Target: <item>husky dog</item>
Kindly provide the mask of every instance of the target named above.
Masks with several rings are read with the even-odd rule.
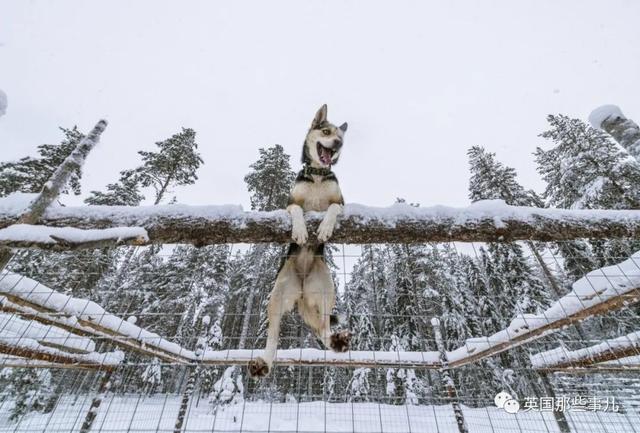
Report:
[[[278,273],[268,304],[268,333],[264,357],[259,357],[251,361],[248,366],[250,375],[254,377],[268,375],[272,368],[277,347],[282,316],[297,306],[300,315],[326,347],[338,352],[344,352],[348,350],[352,334],[348,331],[332,333],[330,327],[335,318],[331,313],[335,305],[335,289],[331,275],[324,258],[324,244],[332,235],[337,216],[343,211],[343,198],[336,177],[330,167],[338,162],[343,143],[343,136],[347,129],[347,122],[338,127],[327,121],[327,107],[325,103],[317,112],[305,140],[302,151],[303,168],[298,174],[291,192],[287,209],[292,219],[292,237],[295,242],[291,244]],[[309,241],[304,216],[304,211],[327,211],[317,231],[317,242]]]

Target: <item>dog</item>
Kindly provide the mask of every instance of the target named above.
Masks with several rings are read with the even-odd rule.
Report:
[[[344,136],[348,126],[346,122],[338,127],[327,121],[327,107],[325,103],[316,113],[303,145],[302,154],[303,168],[298,174],[290,194],[287,210],[292,219],[292,238],[295,243],[291,243],[279,270],[268,304],[268,325],[267,340],[264,355],[251,361],[248,366],[251,377],[265,377],[272,369],[277,348],[282,317],[296,306],[301,317],[326,347],[338,352],[348,351],[352,335],[350,331],[331,332],[331,325],[335,323],[335,317],[331,313],[335,305],[335,289],[330,271],[324,259],[324,245],[332,235],[338,215],[342,213],[344,202],[337,178],[330,168],[338,162],[344,141]],[[321,211],[326,212],[317,232],[317,241],[309,241],[304,215],[305,211]]]

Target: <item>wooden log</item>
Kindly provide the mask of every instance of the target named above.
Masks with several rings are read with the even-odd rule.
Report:
[[[387,208],[374,208],[358,205],[346,205],[344,214],[340,217],[331,241],[337,243],[417,243],[457,241],[466,242],[506,242],[518,240],[559,241],[581,238],[640,238],[640,210],[564,210],[509,206],[500,201],[477,202],[466,208],[451,208],[439,206],[428,208],[414,208],[408,205],[397,205]],[[289,215],[284,210],[269,212],[243,212],[239,206],[208,206],[163,205],[154,207],[99,206],[50,208],[38,222],[49,227],[72,227],[82,229],[100,229],[118,227],[145,228],[149,240],[144,242],[139,238],[128,239],[122,244],[192,244],[197,246],[225,243],[254,243],[271,242],[286,243],[291,241],[291,227]],[[56,243],[25,240],[19,236],[2,235],[2,242],[5,246],[51,249],[95,248],[96,242],[81,243],[63,242]],[[322,217],[322,213],[309,213],[306,218],[311,240]],[[19,217],[15,214],[0,213],[0,230],[18,222]]]
[[[192,360],[186,356],[181,356],[165,350],[157,346],[154,341],[143,341],[127,336],[118,333],[97,323],[79,318],[72,321],[67,320],[70,316],[20,298],[12,294],[0,292],[7,300],[5,301],[0,300],[0,311],[17,314],[26,319],[33,320],[43,324],[55,326],[78,335],[91,337],[95,339],[100,339],[112,342],[120,348],[133,351],[147,356],[156,357],[166,362],[181,364],[189,364]]]
[[[577,312],[558,319],[552,320],[542,326],[523,331],[509,340],[492,345],[486,349],[475,352],[450,362],[450,366],[454,368],[478,361],[526,343],[540,338],[550,333],[586,319],[586,318],[598,315],[602,315],[614,310],[627,306],[640,300],[640,288],[635,288],[625,293],[615,296]]]
[[[636,332],[615,339],[605,340],[603,342],[581,349],[569,351],[562,347],[538,353],[531,356],[531,360],[534,367],[543,370],[551,370],[581,367],[587,367],[596,364],[605,363],[611,361],[615,361],[623,358],[640,355],[640,333]],[[613,362],[609,367],[617,365]]]

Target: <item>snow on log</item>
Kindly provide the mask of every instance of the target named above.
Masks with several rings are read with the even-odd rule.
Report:
[[[296,348],[292,349],[279,349],[276,355],[275,364],[282,366],[296,365],[315,366],[380,367],[407,368],[419,368],[436,369],[441,367],[440,356],[438,351],[424,352],[394,352],[372,351],[350,351],[341,353],[311,348]],[[244,364],[257,357],[262,356],[264,350],[240,349],[234,350],[206,351],[200,359],[204,365]]]
[[[620,108],[614,105],[605,105],[595,109],[589,116],[589,121],[594,128],[603,130],[608,133],[635,158],[640,162],[640,127],[633,121],[625,117]]]
[[[84,368],[76,365],[72,366],[65,364],[55,363],[44,361],[5,355],[6,356],[0,356],[0,369],[7,367],[12,368]]]
[[[6,299],[0,299],[0,310],[19,314],[25,318],[38,321],[44,324],[50,324],[76,334],[100,338],[113,342],[121,347],[159,358],[168,362],[187,363],[195,359],[195,354],[164,338],[107,312],[100,306],[92,301],[71,297],[55,291],[34,280],[21,275],[5,271],[0,274],[0,294]]]
[[[490,336],[467,339],[465,345],[447,354],[451,367],[456,367],[480,360],[544,336],[559,329],[592,316],[618,309],[640,300],[640,252],[636,252],[631,258],[617,264],[592,271],[571,285],[573,290],[540,314],[527,314],[516,317],[507,328]]]
[[[87,353],[95,351],[95,344],[91,339],[71,333],[60,328],[50,325],[45,325],[35,322],[22,320],[14,314],[10,314],[0,313],[0,336],[16,338],[28,338],[33,339],[44,345],[80,353]]]
[[[132,245],[142,245],[148,243],[149,239],[145,229],[138,227],[118,227],[102,229],[80,229],[68,227],[51,227],[38,225],[20,224],[15,224],[0,230],[0,246],[8,246],[22,248],[27,248],[33,245],[52,250],[62,249],[63,250],[76,248],[80,246],[84,248],[98,248],[125,244]]]
[[[389,207],[372,207],[355,204],[346,204],[331,241],[338,243],[414,243],[455,241],[472,242],[486,242],[524,240],[555,241],[583,238],[640,238],[640,210],[568,210],[510,206],[499,200],[479,201],[464,208],[438,206],[417,208],[401,202]],[[238,205],[205,206],[171,205],[133,207],[121,206],[49,207],[37,223],[51,227],[73,227],[81,229],[101,229],[117,227],[137,227],[146,229],[149,244],[176,243],[200,245],[223,243],[291,242],[291,227],[289,214],[283,210],[268,212],[246,212]],[[28,199],[18,194],[0,199],[0,230],[18,222],[19,210]],[[4,241],[5,245],[50,248],[52,244],[33,242],[17,236]],[[310,212],[306,217],[310,233],[315,233],[323,213]],[[83,247],[82,242],[65,246],[69,248]],[[64,244],[58,244],[58,248],[65,248]]]
[[[124,353],[120,351],[101,353],[94,352],[86,353],[71,353],[54,348],[42,345],[36,340],[28,338],[16,338],[0,335],[0,353],[8,355],[21,357],[48,362],[86,366],[105,367],[115,367],[123,361],[124,357]]]
[[[617,338],[606,340],[598,344],[577,350],[569,350],[565,347],[561,347],[535,354],[530,356],[531,363],[534,368],[551,370],[572,367],[582,367],[604,362],[611,361],[640,354],[640,331]]]

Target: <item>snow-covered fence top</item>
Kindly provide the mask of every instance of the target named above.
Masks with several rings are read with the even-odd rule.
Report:
[[[640,355],[640,330],[620,337],[603,341],[595,345],[576,350],[569,350],[565,347],[560,346],[554,349],[539,353],[529,356],[533,367],[540,369],[555,369],[571,367],[582,367],[600,363]],[[619,365],[624,368],[624,363]]]
[[[465,345],[447,354],[451,367],[458,367],[496,354],[542,337],[561,328],[595,315],[603,314],[623,307],[640,300],[640,252],[637,252],[628,259],[618,264],[594,270],[573,283],[571,292],[561,298],[540,314],[526,314],[516,317],[507,328],[490,336],[467,339]]]
[[[201,245],[223,243],[289,242],[291,227],[289,214],[283,210],[268,212],[247,212],[237,205],[206,206],[170,205],[130,207],[122,206],[49,207],[39,221],[39,227],[25,225],[10,227],[18,222],[19,215],[29,203],[29,197],[24,194],[14,194],[0,200],[0,246],[64,249],[96,246],[104,239],[125,244],[174,243]],[[499,200],[486,200],[461,208],[441,206],[415,207],[402,203],[387,207],[373,207],[356,204],[347,204],[332,238],[335,243],[414,243],[454,241],[479,242],[523,240],[557,241],[579,238],[640,238],[640,210],[568,210],[510,206]],[[310,233],[314,233],[323,214],[311,212],[306,217]],[[99,232],[119,227],[120,232]],[[86,234],[81,230],[94,230]]]
[[[66,330],[72,333],[109,340],[121,347],[157,357],[168,362],[187,363],[196,359],[195,354],[179,345],[105,311],[102,307],[92,301],[71,297],[53,290],[34,280],[15,273],[0,271],[0,311],[15,313],[32,320]]]

